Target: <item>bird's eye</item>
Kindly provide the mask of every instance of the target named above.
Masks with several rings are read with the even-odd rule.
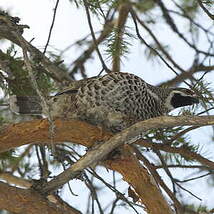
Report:
[[[195,94],[192,90],[188,89],[184,89],[184,93],[186,93],[188,95],[194,96]]]

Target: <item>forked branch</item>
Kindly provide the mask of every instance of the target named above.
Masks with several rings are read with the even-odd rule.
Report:
[[[91,146],[95,142],[100,141],[104,141],[105,143],[99,145],[89,151],[78,161],[69,168],[57,176],[49,182],[44,185],[39,191],[47,194],[57,189],[67,182],[72,179],[87,167],[97,163],[105,158],[107,154],[135,137],[151,129],[190,125],[204,126],[207,125],[214,125],[214,116],[180,116],[176,117],[166,116],[151,119],[137,123],[125,130],[111,137],[111,133],[105,132],[101,132],[101,130],[87,123],[75,120],[67,121],[55,120],[56,131],[54,139],[50,140],[48,129],[48,122],[45,120],[38,120],[11,125],[2,130],[0,144],[0,151],[5,151],[12,148],[31,143],[50,143],[71,142],[87,146]],[[140,171],[135,169],[139,163],[137,161],[131,161],[132,157],[118,160],[121,164],[125,159],[125,165],[111,162],[112,164],[108,163],[106,166],[121,173],[126,181],[135,188],[135,190],[139,195],[148,210],[152,208],[146,202],[145,193],[146,187],[142,192],[142,188],[148,186],[148,184],[143,182],[139,177],[146,176],[151,178],[148,173],[147,170],[141,169],[141,173],[135,173]],[[167,205],[163,197],[158,197],[160,199],[156,201],[158,206],[163,208]],[[160,192],[157,186],[151,182],[154,189],[153,193],[156,193],[152,196],[157,198],[157,192]],[[129,160],[132,165],[127,171],[127,160]],[[156,214],[155,209],[152,213]],[[125,166],[126,170],[122,170]],[[149,202],[151,200],[147,198]]]

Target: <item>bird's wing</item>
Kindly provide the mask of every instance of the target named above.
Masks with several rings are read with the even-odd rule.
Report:
[[[55,96],[58,96],[64,94],[75,94],[77,93],[79,88],[83,86],[89,82],[95,79],[96,78],[98,77],[92,77],[90,78],[84,79],[72,82],[72,84],[62,90],[55,94]]]

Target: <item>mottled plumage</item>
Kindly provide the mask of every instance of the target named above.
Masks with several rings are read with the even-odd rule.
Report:
[[[82,82],[76,87],[68,88],[54,96],[49,101],[51,108],[51,112],[54,117],[67,118],[65,119],[78,118],[103,127],[115,132],[119,131],[139,121],[167,114],[170,111],[175,108],[188,105],[191,105],[198,102],[193,92],[190,90],[183,88],[164,88],[152,86],[133,74],[116,72],[118,73],[113,73],[107,74],[101,77],[94,77]],[[28,111],[27,113],[32,113]]]

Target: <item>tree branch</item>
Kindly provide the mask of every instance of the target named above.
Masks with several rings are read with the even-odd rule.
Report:
[[[134,189],[140,199],[140,203],[141,201],[145,206],[148,213],[155,214],[160,214],[164,209],[164,214],[172,214],[172,210],[169,205],[168,205],[159,188],[153,177],[150,174],[146,168],[141,165],[139,161],[136,157],[137,156],[133,155],[128,145],[127,144],[123,152],[121,158],[116,160],[117,161],[110,161],[112,160],[105,161],[105,166],[113,170],[115,170],[115,169],[122,175],[124,180],[130,184]],[[154,199],[155,196],[155,201]]]
[[[92,38],[94,43],[95,49],[97,53],[98,56],[103,68],[106,72],[110,72],[110,71],[105,63],[105,62],[98,47],[98,45],[96,37],[93,29],[93,25],[92,25],[90,13],[89,8],[88,2],[87,0],[83,0],[84,5],[86,13],[88,23],[91,33]]]
[[[119,146],[120,146],[137,136],[151,129],[158,128],[162,128],[186,125],[195,125],[199,126],[210,125],[214,125],[214,116],[180,116],[176,117],[166,116],[151,119],[137,123],[127,129],[116,135],[106,142],[105,141],[111,137],[111,134],[106,132],[101,132],[98,128],[84,122],[75,120],[67,121],[55,120],[56,131],[52,143],[67,142],[71,142],[81,144],[86,146],[90,146],[95,142],[100,141],[104,141],[105,143],[99,145],[90,150],[78,161],[62,173],[57,176],[40,189],[41,192],[46,193],[50,192],[58,188],[79,174],[82,170],[91,165],[97,163],[105,157],[110,152]],[[5,151],[11,148],[17,147],[24,144],[33,143],[46,143],[50,142],[50,137],[48,131],[48,122],[45,120],[36,120],[32,121],[11,125],[2,130],[0,137],[0,151]],[[120,165],[115,164],[114,167],[110,166],[115,170],[123,173],[124,179],[128,178],[127,181],[132,185],[135,175],[134,171],[130,169],[122,170]],[[214,162],[207,160],[210,162],[206,165],[214,167]],[[134,188],[138,188],[140,187],[133,183]],[[135,192],[143,192],[139,189],[136,189]],[[142,180],[141,179],[137,179],[136,183]],[[145,196],[144,194],[142,197],[142,201]],[[125,165],[128,163],[125,160]],[[132,167],[136,167],[134,164]]]
[[[32,45],[31,44],[30,42],[26,41],[22,35],[23,31],[23,29],[29,27],[25,25],[18,25],[18,24],[19,19],[16,17],[12,17],[6,14],[5,14],[0,13],[0,38],[3,38],[8,40],[14,43],[22,48],[26,48],[28,52],[32,55],[34,59],[38,59],[36,60],[43,65],[46,70],[59,81],[62,82],[70,82],[71,80],[68,74],[62,69],[53,63],[46,57],[36,48]],[[17,19],[18,21],[14,21],[12,20]],[[25,47],[22,47],[24,43]],[[22,43],[19,42],[22,41]]]
[[[69,209],[66,206],[60,207],[59,204],[52,203],[48,200],[44,198],[36,192],[31,190],[22,189],[15,187],[10,186],[6,183],[0,182],[0,209],[4,209],[9,211],[13,213],[22,214],[30,214],[28,213],[35,214],[41,213],[52,214],[80,214],[80,212],[75,210],[76,209]]]
[[[207,66],[203,65],[198,65],[194,66],[188,70],[179,74],[180,75],[176,76],[172,79],[164,82],[158,85],[160,86],[161,86],[161,87],[166,85],[169,86],[175,86],[183,82],[188,79],[190,79],[194,76],[193,75],[199,72],[210,72],[214,70],[214,65]]]
[[[199,5],[206,14],[213,20],[214,20],[214,15],[210,13],[208,9],[204,6],[201,0],[197,0]]]
[[[117,22],[115,24],[116,35],[115,42],[115,48],[119,53],[120,54],[115,54],[112,61],[112,71],[114,72],[118,72],[120,71],[121,53],[121,48],[122,50],[121,43],[122,39],[123,41],[123,36],[125,28],[125,24],[130,10],[130,3],[128,2],[126,2],[120,5],[118,10],[119,12],[119,14]]]
[[[49,131],[49,122],[45,119],[39,120],[27,121],[2,127],[0,134],[1,137],[0,142],[0,152],[3,152],[13,148],[28,144],[35,144],[37,143],[42,144],[46,144],[51,142]],[[110,138],[111,134],[106,132],[103,132],[98,128],[87,123],[75,120],[67,121],[55,120],[54,123],[56,128],[53,143],[67,142],[71,142],[83,145],[89,147],[95,142],[100,141],[105,141]]]
[[[77,74],[78,69],[80,69],[80,71],[84,69],[84,65],[89,58],[92,57],[92,53],[96,50],[96,46],[92,39],[91,43],[85,51],[72,63],[73,67],[71,71],[70,70],[69,75],[73,76],[76,72]],[[103,29],[101,33],[97,39],[96,40],[96,44],[98,45],[100,44],[108,37],[112,30],[114,22],[113,20],[106,20],[108,21],[104,24]]]
[[[26,179],[18,177],[7,172],[4,172],[0,173],[0,179],[5,180],[7,183],[12,184],[16,184],[14,185],[24,187],[26,188],[30,188],[32,186],[32,182]]]
[[[154,143],[150,142],[143,141],[139,141],[138,144],[142,146],[152,148],[157,150],[161,150],[167,152],[180,154],[182,156],[188,159],[191,159],[196,160],[202,164],[212,169],[214,169],[214,162],[209,160],[206,158],[205,158],[199,154],[196,153],[188,150],[185,146],[177,147],[173,147],[169,145],[163,144]]]
[[[137,123],[112,137],[112,138],[103,144],[98,145],[97,147],[89,151],[78,161],[65,171],[58,175],[42,188],[42,192],[48,192],[56,189],[71,179],[75,178],[82,170],[91,165],[96,163],[104,158],[108,154],[116,148],[122,145],[126,142],[130,141],[135,137],[141,135],[151,129],[171,127],[185,125],[214,125],[214,116],[184,116],[176,117],[164,116],[162,117],[158,117]]]
[[[161,177],[157,172],[155,169],[154,165],[152,163],[151,164],[147,158],[145,158],[135,147],[135,151],[139,160],[143,161],[144,165],[148,168],[149,172],[151,173],[153,177],[156,181],[164,190],[172,200],[174,203],[175,208],[180,212],[182,211],[182,208],[180,203],[177,199],[175,195],[173,193],[165,183]]]

